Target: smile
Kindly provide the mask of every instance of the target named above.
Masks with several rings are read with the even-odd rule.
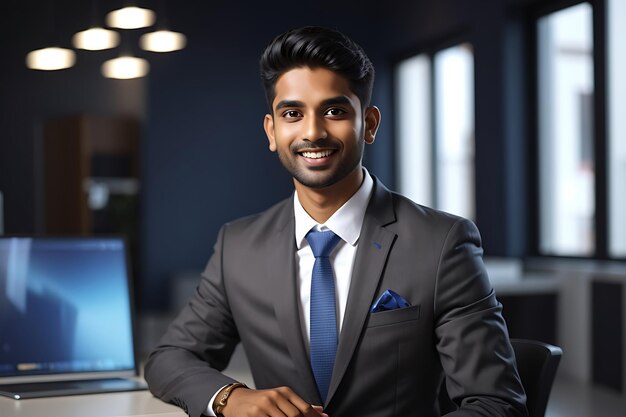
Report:
[[[324,150],[322,151],[309,151],[301,152],[301,155],[306,158],[313,159],[318,159],[327,157],[331,155],[334,151],[335,150]]]

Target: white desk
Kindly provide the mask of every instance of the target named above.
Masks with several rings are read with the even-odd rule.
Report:
[[[0,397],[0,417],[87,417],[184,417],[188,416],[180,408],[163,402],[155,397],[148,391],[136,391],[134,392],[110,393],[29,399],[16,400],[6,397]]]

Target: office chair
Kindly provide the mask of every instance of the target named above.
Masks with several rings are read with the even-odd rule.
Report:
[[[538,341],[521,339],[512,339],[511,341],[515,354],[518,367],[518,371],[527,396],[527,406],[530,417],[543,417],[545,412],[556,373],[562,354],[562,348]]]
[[[511,343],[516,356],[517,366],[521,381],[527,396],[527,405],[529,417],[544,417],[552,386],[562,354],[562,348],[534,340],[516,339],[511,339]],[[456,406],[449,398],[446,390],[444,377],[439,397],[440,410],[442,415],[455,410]]]

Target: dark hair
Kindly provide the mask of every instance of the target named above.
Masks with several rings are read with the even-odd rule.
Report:
[[[320,68],[325,68],[338,73],[348,80],[351,90],[361,100],[362,109],[366,108],[370,103],[374,79],[374,67],[362,48],[345,35],[336,30],[320,27],[308,26],[288,31],[279,35],[271,41],[262,54],[260,61],[260,72],[268,104],[271,112],[273,101],[275,97],[275,86],[279,76],[292,69],[301,67]]]

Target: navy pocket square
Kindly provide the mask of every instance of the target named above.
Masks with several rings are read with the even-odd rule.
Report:
[[[378,299],[372,306],[370,312],[373,313],[384,311],[392,310],[402,308],[409,307],[410,305],[403,297],[391,290],[386,290]]]

